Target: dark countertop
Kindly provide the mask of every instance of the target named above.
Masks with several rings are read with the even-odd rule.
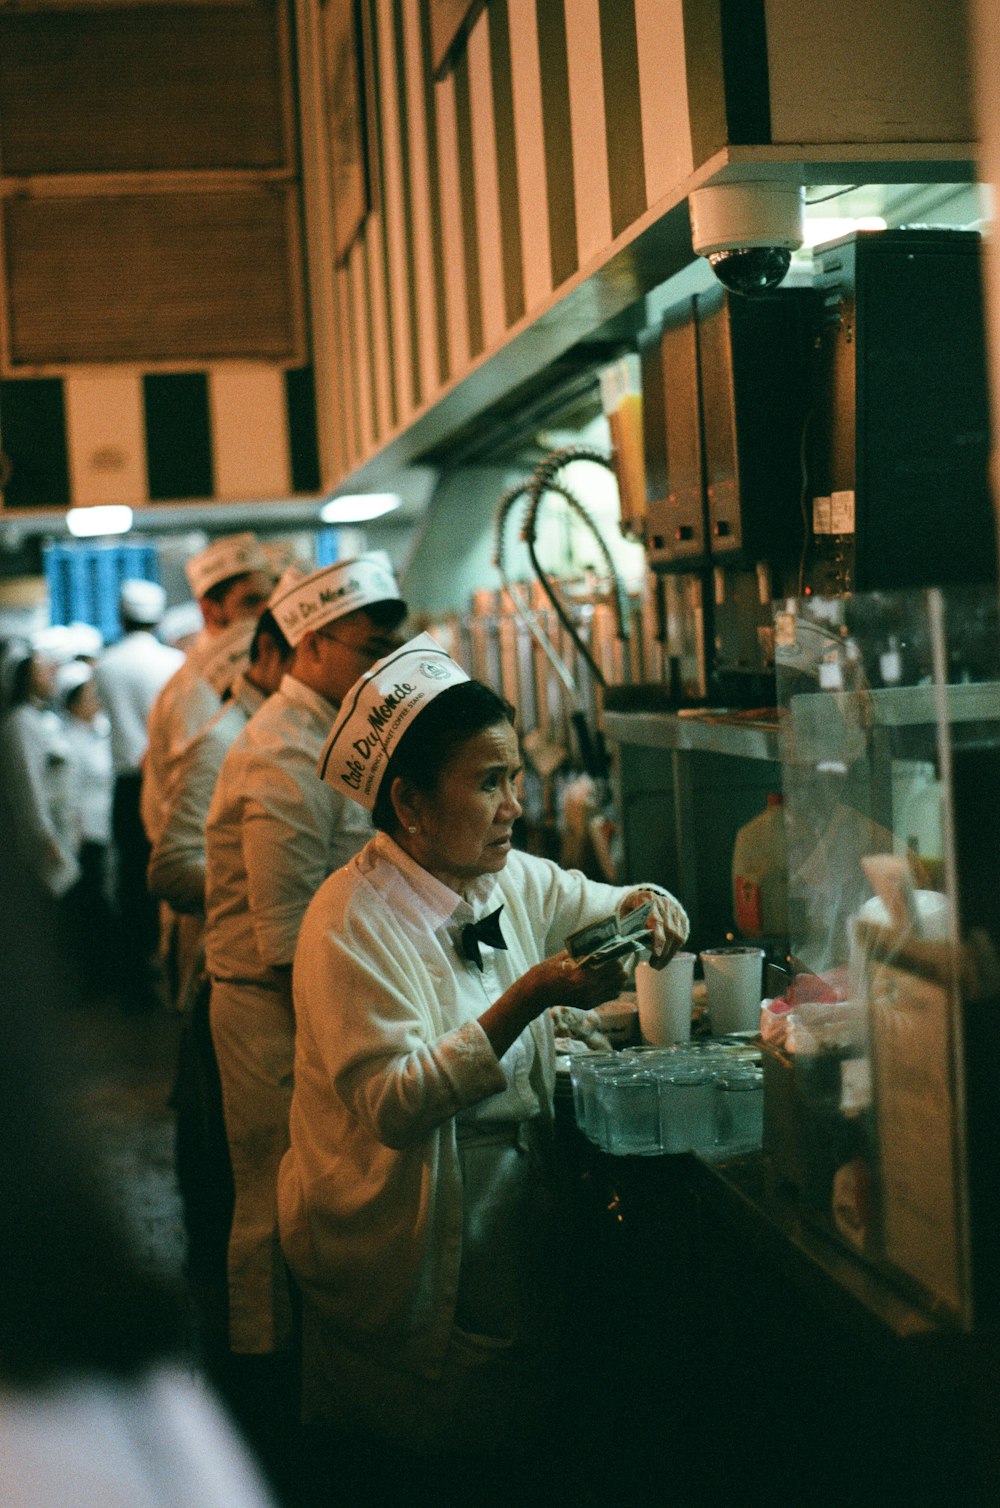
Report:
[[[691,1188],[696,1197],[707,1202],[772,1272],[775,1284],[791,1282],[811,1296],[836,1324],[849,1328],[860,1341],[897,1354],[897,1361],[904,1365],[947,1367],[949,1360],[964,1370],[973,1338],[959,1329],[950,1315],[933,1316],[911,1299],[889,1279],[800,1212],[793,1189],[774,1180],[761,1153],[720,1161],[696,1157],[690,1159]]]

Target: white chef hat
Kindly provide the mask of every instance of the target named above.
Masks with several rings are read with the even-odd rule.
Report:
[[[158,629],[159,638],[168,645],[177,645],[186,640],[194,639],[204,627],[204,617],[200,606],[193,598],[166,609]]]
[[[256,619],[244,617],[236,620],[218,634],[214,634],[207,641],[198,657],[198,671],[220,696],[231,684],[248,663],[250,646],[257,626]]]
[[[399,588],[385,552],[374,551],[344,561],[340,561],[302,575],[291,566],[269,600],[269,608],[290,645],[296,646],[308,631],[314,630],[373,603],[385,601],[401,601]]]
[[[128,578],[122,581],[119,591],[119,600],[122,613],[134,622],[151,626],[159,623],[166,607],[166,594],[162,586],[152,581],[139,578]]]
[[[74,620],[68,626],[72,639],[75,655],[80,657],[95,658],[100,654],[104,644],[103,635],[97,627],[86,622]]]
[[[305,573],[310,567],[302,561],[295,540],[279,538],[262,541],[261,548],[269,569],[276,579],[289,568],[297,565]]]
[[[386,766],[404,732],[425,707],[443,691],[471,679],[460,665],[447,654],[430,634],[424,632],[378,662],[347,693],[317,765],[319,776],[336,790],[372,811]]]
[[[54,624],[40,630],[32,635],[31,648],[33,652],[49,660],[56,665],[63,664],[73,659],[76,653],[71,631],[67,625]]]
[[[233,577],[256,571],[271,573],[271,568],[256,536],[249,531],[217,538],[185,563],[185,573],[193,596],[198,599],[205,597],[212,587]]]
[[[70,695],[93,677],[93,670],[91,666],[80,660],[74,659],[58,667],[55,673],[54,684],[56,694],[65,702]]]

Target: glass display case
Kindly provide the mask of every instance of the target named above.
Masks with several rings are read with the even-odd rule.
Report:
[[[800,1207],[934,1314],[967,1329],[995,1306],[998,1144],[995,1109],[1000,981],[1000,646],[995,587],[805,599],[786,603],[776,611],[775,636],[788,875],[789,987],[766,1021],[771,1070],[766,1083],[768,1122],[765,1145],[781,1172],[797,1184]]]

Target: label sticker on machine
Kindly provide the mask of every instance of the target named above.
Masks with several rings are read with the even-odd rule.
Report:
[[[851,534],[855,532],[855,492],[850,490],[833,491],[830,498],[831,508],[831,532],[836,535]]]

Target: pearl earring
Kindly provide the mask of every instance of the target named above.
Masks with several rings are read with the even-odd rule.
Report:
[[[418,830],[417,825],[410,825],[407,830],[411,834],[416,834]]]

